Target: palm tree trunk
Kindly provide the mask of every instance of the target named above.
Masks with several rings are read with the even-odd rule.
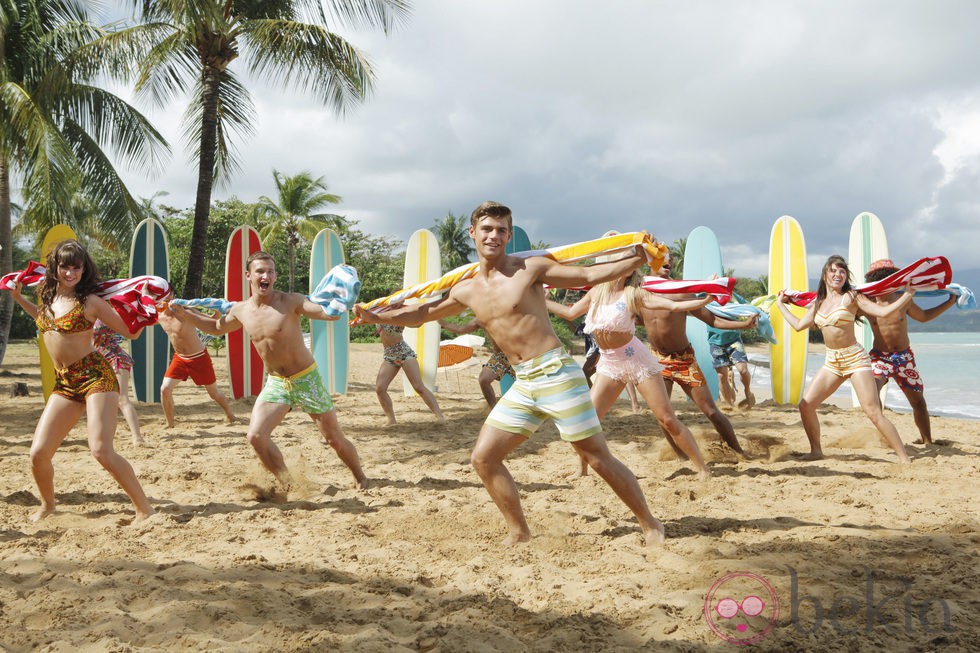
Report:
[[[189,259],[182,294],[184,298],[200,297],[206,252],[207,233],[209,222],[210,206],[215,173],[214,169],[217,143],[218,71],[206,65],[202,73],[203,95],[203,105],[198,179],[193,228],[190,246]]]
[[[5,157],[0,153],[0,248],[0,276],[12,271],[12,256],[13,252],[9,166]],[[0,363],[3,362],[10,332],[14,302],[9,292],[0,292]]]

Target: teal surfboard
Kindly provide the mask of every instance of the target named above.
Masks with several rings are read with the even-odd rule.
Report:
[[[333,321],[311,320],[311,349],[327,389],[332,394],[346,394],[349,359],[349,326],[347,316],[343,316]],[[333,230],[323,229],[315,236],[312,247],[310,262],[310,293],[333,266],[345,263],[345,254],[339,237]]]
[[[684,280],[706,280],[715,275],[721,276],[723,272],[720,248],[717,238],[710,228],[698,225],[688,236],[684,253],[683,276]],[[707,337],[707,325],[699,319],[689,315],[686,319],[686,334],[694,349],[697,362],[705,377],[713,398],[717,399],[719,395],[718,379],[713,367]]]
[[[525,230],[518,226],[514,226],[511,239],[505,247],[505,251],[510,254],[532,250],[531,245],[528,235]],[[500,379],[499,383],[502,394],[506,393],[515,381],[514,377],[507,373]]]
[[[505,249],[506,253],[511,254],[531,250],[531,244],[528,236],[524,229],[518,226],[514,226],[512,236]]]
[[[160,326],[152,326],[144,329],[139,338],[131,341],[131,351],[134,361],[134,368],[132,372],[133,386],[136,398],[141,402],[160,403],[160,388],[171,357],[171,350],[168,336]],[[131,277],[143,275],[155,275],[169,280],[170,274],[168,244],[165,230],[160,222],[152,218],[147,218],[138,224],[134,231],[131,247],[129,272]]]

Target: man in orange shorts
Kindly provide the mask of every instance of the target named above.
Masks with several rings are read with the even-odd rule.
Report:
[[[175,426],[173,392],[179,383],[191,378],[197,386],[204,386],[212,400],[223,409],[228,425],[236,422],[227,399],[218,388],[212,361],[193,324],[176,319],[169,307],[159,313],[159,324],[167,334],[175,352],[161,385],[161,401],[168,429]]]
[[[650,345],[664,367],[662,373],[669,397],[675,381],[710,421],[725,443],[738,453],[744,453],[738,442],[732,426],[726,415],[715,404],[705,378],[695,358],[694,350],[686,334],[686,320],[688,315],[698,318],[710,326],[722,329],[744,329],[755,325],[757,320],[738,321],[728,320],[717,316],[702,306],[690,312],[681,311],[673,312],[662,309],[643,308],[640,312]],[[670,260],[666,259],[661,269],[655,272],[656,277],[670,278]],[[665,296],[675,299],[689,299],[695,295],[674,294]]]

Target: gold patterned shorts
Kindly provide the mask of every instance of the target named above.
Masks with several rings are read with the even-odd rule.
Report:
[[[52,392],[73,401],[83,403],[91,394],[110,392],[119,392],[119,385],[115,372],[112,367],[101,353],[94,351],[64,369],[55,370],[55,384]]]
[[[504,376],[508,374],[514,376],[514,370],[505,354],[497,349],[483,365],[483,368],[489,369],[493,374],[493,378],[498,381]]]

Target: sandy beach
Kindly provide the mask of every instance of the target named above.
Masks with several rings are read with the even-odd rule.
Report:
[[[791,455],[807,449],[796,407],[772,405],[761,387],[756,408],[728,413],[750,459],[741,461],[722,446],[707,420],[675,392],[674,407],[696,435],[715,477],[699,482],[690,464],[676,459],[649,413],[634,414],[624,399],[603,420],[611,450],[637,474],[653,512],[666,523],[667,543],[643,549],[639,528],[629,512],[596,475],[569,481],[577,459],[550,423],[515,452],[508,466],[519,484],[534,538],[528,544],[503,548],[504,523],[469,463],[469,454],[486,411],[476,380],[483,351],[465,368],[440,372],[438,397],[449,423],[440,427],[419,399],[401,396],[399,379],[392,386],[399,424],[387,430],[373,388],[381,346],[352,344],[351,392],[334,398],[341,423],[358,450],[373,487],[361,492],[305,414],[290,413],[274,436],[299,484],[287,497],[278,493],[244,438],[250,403],[232,402],[241,423],[228,426],[205,392],[185,382],[176,393],[178,428],[165,431],[160,405],[139,405],[146,445],[135,449],[124,421],[120,423],[115,446],[133,465],[158,514],[146,522],[132,526],[132,506],[119,487],[89,454],[83,422],[73,430],[54,458],[59,511],[37,524],[27,518],[39,503],[27,452],[43,405],[35,344],[17,341],[9,347],[0,374],[0,645],[2,651],[678,651],[727,650],[748,640],[762,650],[974,651],[980,630],[980,422],[933,417],[934,447],[911,444],[918,436],[910,415],[890,412],[914,462],[902,467],[860,410],[826,405],[821,411],[826,460],[804,463]],[[727,618],[719,612],[721,599],[734,599],[738,612]],[[26,382],[29,397],[11,397],[12,385]],[[216,356],[219,380],[227,370],[223,356]]]

